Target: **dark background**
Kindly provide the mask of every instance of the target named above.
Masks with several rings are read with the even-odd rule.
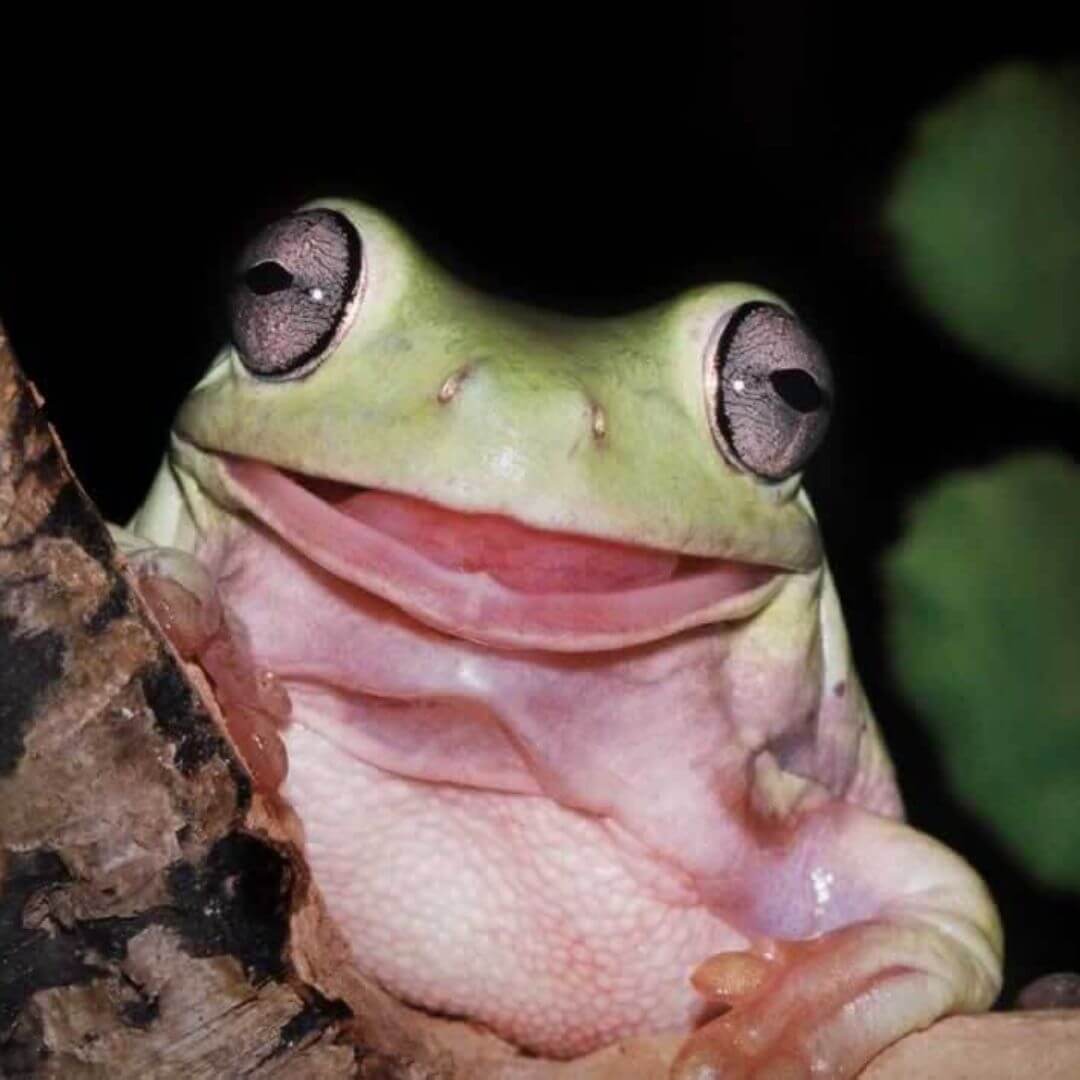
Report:
[[[991,64],[1009,58],[1064,60],[1070,39],[1048,8],[1027,4],[994,26],[987,11],[949,27],[943,13],[791,3],[742,10],[674,11],[639,25],[585,27],[581,13],[542,22],[524,8],[502,23],[480,22],[468,55],[457,44],[462,25],[433,25],[421,9],[405,13],[411,29],[292,22],[226,41],[179,26],[126,27],[142,44],[69,40],[70,56],[51,49],[8,76],[0,171],[0,311],[22,362],[42,391],[77,472],[106,515],[122,521],[134,510],[157,465],[172,413],[224,335],[221,303],[230,260],[247,235],[276,214],[320,193],[355,195],[390,212],[460,276],[489,290],[583,314],[628,310],[706,281],[750,279],[775,289],[795,304],[831,353],[841,398],[831,435],[808,474],[863,675],[893,750],[912,819],[966,854],[985,875],[1005,915],[1009,952],[1006,1000],[1038,973],[1080,967],[1080,900],[1041,888],[1007,857],[992,835],[951,798],[916,709],[901,699],[890,670],[879,580],[879,559],[899,535],[910,498],[942,470],[991,461],[1011,449],[1035,445],[1080,450],[1075,411],[995,372],[947,338],[908,296],[879,223],[881,205],[919,114]]]

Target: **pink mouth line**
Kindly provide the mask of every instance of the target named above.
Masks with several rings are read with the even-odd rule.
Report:
[[[702,559],[600,539],[536,529],[499,515],[461,513],[412,497],[305,478],[301,481],[273,466],[249,459],[222,457],[222,472],[229,491],[250,512],[322,569],[388,601],[424,623],[455,636],[502,648],[534,648],[572,652],[616,648],[661,638],[688,627],[748,615],[762,605],[780,571],[726,559]]]

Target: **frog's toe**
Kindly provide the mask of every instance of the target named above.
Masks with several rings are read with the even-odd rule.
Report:
[[[926,1025],[949,1008],[952,988],[918,962],[921,951],[935,945],[921,940],[917,930],[885,921],[857,924],[805,942],[778,942],[759,953],[738,953],[712,958],[695,973],[694,983],[714,1004],[729,1003],[732,1008],[696,1031],[685,1043],[672,1068],[672,1080],[797,1080],[823,1078],[842,1080],[855,1076],[872,1057],[903,1035]]]
[[[240,753],[257,788],[271,793],[281,786],[287,773],[287,755],[278,729],[288,721],[291,708],[288,695],[272,673],[256,665],[244,627],[223,602],[214,579],[196,558],[179,550],[144,546],[126,553],[143,598],[176,651],[185,660],[199,666],[211,682],[232,741]]]
[[[767,1060],[762,1060],[740,1048],[738,1034],[732,1030],[732,1025],[724,1026],[717,1021],[707,1029],[709,1036],[707,1040],[697,1036],[688,1043],[677,1059],[672,1074],[673,1080],[777,1080],[811,1080],[813,1075],[806,1061],[800,1057],[786,1057],[782,1054],[770,1055]]]

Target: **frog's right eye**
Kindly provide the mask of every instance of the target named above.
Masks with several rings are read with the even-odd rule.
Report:
[[[765,480],[779,481],[801,470],[823,440],[833,405],[833,384],[829,365],[821,348],[789,311],[774,303],[755,301],[740,305],[729,316],[713,356],[709,358],[705,382],[710,421],[717,444],[748,471]]]
[[[233,342],[245,366],[255,375],[280,377],[305,375],[321,360],[345,332],[357,305],[362,267],[362,246],[359,234],[344,215],[324,208],[296,212],[266,227],[245,250],[240,258],[230,299],[229,312]]]

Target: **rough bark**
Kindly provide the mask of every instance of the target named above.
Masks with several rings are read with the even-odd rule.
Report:
[[[298,830],[284,807],[253,798],[248,777],[222,734],[212,701],[170,649],[140,601],[95,510],[71,475],[35,393],[20,375],[0,333],[0,1075],[54,1077],[449,1076],[449,1059],[388,999],[370,987],[320,973],[341,963],[342,952],[322,914],[297,850]]]
[[[99,517],[68,469],[59,443],[43,418],[37,394],[18,371],[0,329],[0,1077],[87,1077],[501,1078],[523,1080],[661,1077],[678,1039],[630,1041],[568,1066],[522,1058],[502,1042],[466,1024],[424,1016],[397,1003],[357,974],[302,861],[300,825],[282,803],[257,795],[227,739],[205,681],[178,659],[145,609]],[[1063,1012],[951,1020],[901,1042],[867,1070],[873,1080],[912,1076],[1080,1076],[1080,1016]]]

